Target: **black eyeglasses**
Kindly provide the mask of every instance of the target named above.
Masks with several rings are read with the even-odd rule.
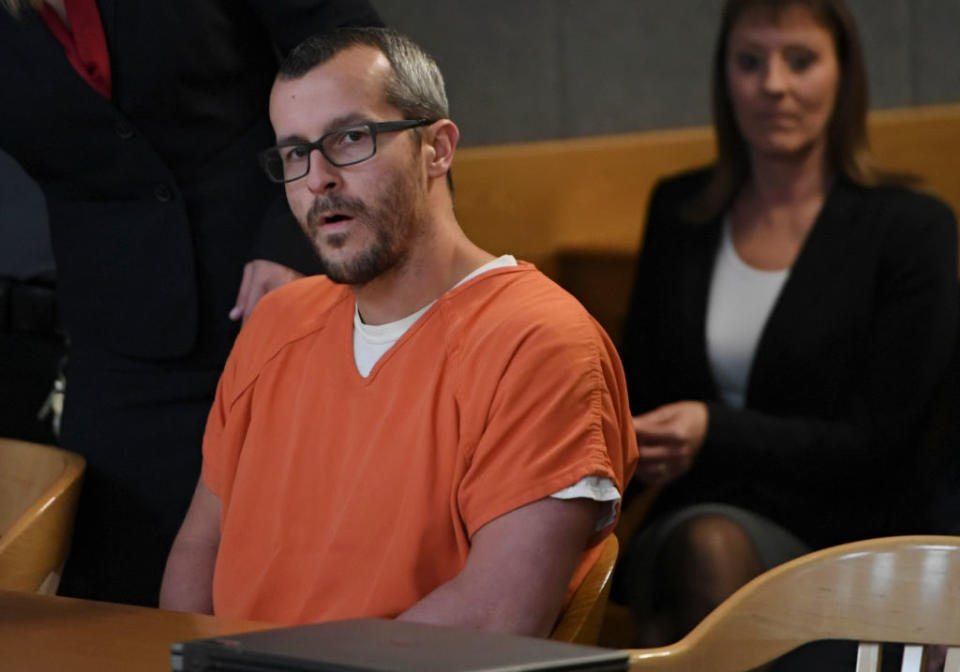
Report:
[[[425,119],[380,122],[363,122],[328,132],[312,143],[292,143],[279,145],[268,149],[259,154],[260,163],[270,180],[279,183],[284,183],[299,179],[307,175],[310,169],[310,156],[313,150],[319,150],[326,160],[336,167],[343,167],[359,163],[369,159],[375,155],[377,148],[377,134],[415,128],[433,123],[433,120]]]

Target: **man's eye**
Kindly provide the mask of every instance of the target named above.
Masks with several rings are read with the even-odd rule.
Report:
[[[356,144],[363,141],[370,136],[366,128],[358,128],[356,129],[349,129],[344,131],[337,135],[335,144],[341,146],[346,146]]]
[[[283,156],[286,161],[296,161],[305,159],[310,154],[310,147],[307,145],[297,145],[288,148]]]

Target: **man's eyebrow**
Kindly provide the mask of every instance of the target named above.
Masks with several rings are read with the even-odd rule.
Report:
[[[334,118],[324,128],[324,133],[350,126],[370,121],[367,116],[357,112],[354,112]],[[277,138],[277,146],[304,144],[313,142],[299,135],[289,135]]]
[[[359,123],[364,123],[370,121],[369,117],[358,112],[353,112],[333,119],[325,126],[325,132],[329,132],[346,126],[355,125]]]
[[[301,136],[297,135],[290,135],[288,136],[284,136],[277,139],[277,146],[293,145],[300,144],[305,144],[310,142]]]

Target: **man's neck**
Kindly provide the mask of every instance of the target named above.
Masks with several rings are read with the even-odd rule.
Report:
[[[434,227],[430,239],[418,241],[408,258],[396,267],[365,284],[352,286],[360,316],[364,323],[375,325],[384,324],[402,319],[436,300],[474,270],[494,259],[493,255],[474,245],[463,233],[451,215],[450,221],[439,227]]]

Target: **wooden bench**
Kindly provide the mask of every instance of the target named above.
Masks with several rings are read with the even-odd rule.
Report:
[[[617,340],[626,309],[634,259],[640,242],[646,206],[652,187],[660,177],[710,162],[714,155],[712,128],[694,128],[460,149],[455,160],[456,210],[460,222],[470,237],[482,247],[498,254],[508,252],[534,263],[576,295]],[[960,104],[876,111],[870,116],[870,136],[874,150],[884,167],[918,175],[928,187],[960,213]]]

